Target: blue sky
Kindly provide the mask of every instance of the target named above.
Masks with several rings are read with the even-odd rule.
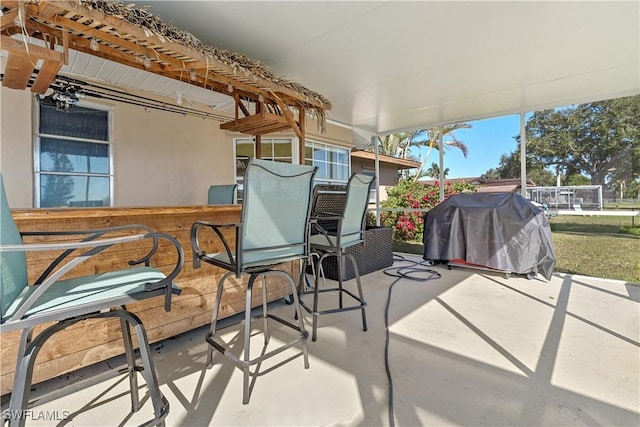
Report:
[[[497,167],[502,154],[509,153],[516,149],[517,144],[514,138],[520,131],[520,116],[516,114],[502,117],[469,122],[471,129],[462,129],[455,131],[456,137],[468,146],[468,156],[465,158],[459,149],[453,148],[445,151],[444,160],[445,168],[449,168],[448,178],[473,177],[480,176],[489,169]],[[438,163],[438,150],[432,150],[427,161],[427,168],[433,162]]]

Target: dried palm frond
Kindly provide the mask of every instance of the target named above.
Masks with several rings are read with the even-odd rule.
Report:
[[[137,7],[133,4],[125,4],[121,1],[95,0],[79,0],[85,6],[119,18],[150,32],[161,38],[186,46],[200,53],[216,60],[232,68],[235,72],[255,76],[296,92],[305,98],[328,109],[331,108],[331,102],[320,94],[311,90],[296,82],[275,76],[262,62],[251,59],[239,53],[224,49],[218,48],[205,44],[192,34],[166,23],[143,7]],[[318,121],[323,131],[326,121],[325,109],[316,107],[310,104],[306,108]]]

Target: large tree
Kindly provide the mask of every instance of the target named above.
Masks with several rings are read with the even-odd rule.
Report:
[[[512,152],[501,156],[498,168],[488,170],[480,177],[484,179],[498,179],[519,178],[521,174],[520,145],[518,141],[517,148]],[[556,179],[553,173],[546,168],[544,163],[539,160],[534,154],[527,152],[526,165],[527,179],[530,180],[538,186],[552,186],[556,185]],[[520,139],[516,136],[516,140]]]
[[[634,188],[633,183],[640,180],[640,96],[635,96],[591,103],[553,110],[535,112],[526,125],[527,151],[527,177],[539,185],[556,185],[554,175],[560,175],[562,185],[568,185],[587,182],[596,185],[609,185],[613,188],[619,187]],[[520,176],[520,136],[517,134],[518,147],[512,152],[502,156],[498,168],[488,170],[483,176],[487,178],[514,178]]]
[[[637,178],[640,173],[640,96],[634,96],[590,103],[559,109],[536,112],[526,123],[527,150],[548,167],[554,168],[556,172],[564,176],[583,175],[589,178],[592,184],[601,185],[620,180],[630,182]]]

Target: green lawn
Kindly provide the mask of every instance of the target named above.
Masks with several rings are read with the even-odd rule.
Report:
[[[629,235],[606,235],[594,233],[590,234],[559,232],[552,232],[553,245],[556,256],[556,271],[621,280],[640,283],[640,238]]]
[[[556,259],[556,271],[583,275],[622,280],[640,284],[640,218],[636,218],[635,226],[631,226],[631,219],[627,217],[601,217],[560,216],[550,219],[552,238]],[[394,251],[412,253],[423,254],[424,250],[420,242],[394,242]]]
[[[630,234],[640,236],[640,216],[634,218],[630,217],[598,216],[563,216],[552,217],[549,221],[552,231],[557,232],[576,232],[600,234]]]
[[[622,280],[640,283],[640,218],[636,218],[633,223],[629,217],[609,217],[559,216],[550,219],[554,249],[556,254],[556,270],[564,272]]]

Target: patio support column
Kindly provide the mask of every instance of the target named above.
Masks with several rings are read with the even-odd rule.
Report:
[[[521,111],[520,116],[520,137],[521,147],[520,151],[521,171],[521,195],[527,199],[527,188],[526,155],[526,147],[525,124],[525,113]]]
[[[438,141],[439,163],[439,179],[440,194],[439,196],[441,202],[445,199],[445,188],[444,165],[444,160],[442,127],[438,127]]]
[[[379,140],[378,135],[372,135],[371,138],[371,144],[374,144],[375,150],[375,160],[374,164],[375,182],[376,211],[376,226],[380,226],[380,190],[379,179],[380,175],[379,160]]]

